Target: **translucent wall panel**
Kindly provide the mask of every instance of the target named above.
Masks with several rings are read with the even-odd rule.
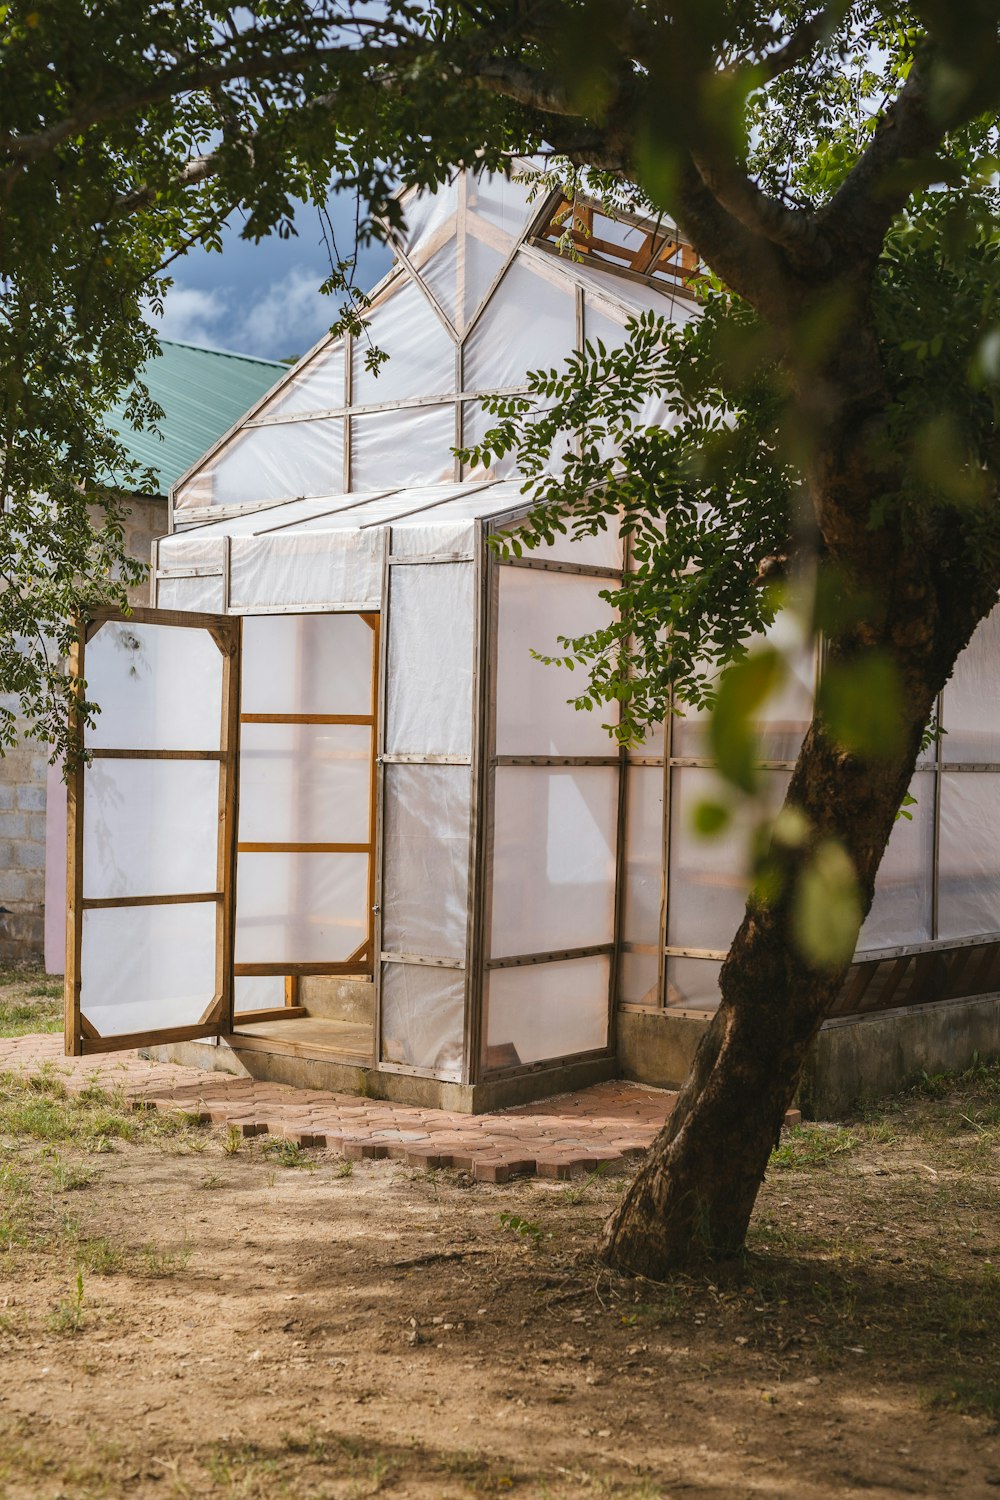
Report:
[[[945,773],[942,778],[939,872],[939,937],[946,938],[973,936],[1000,931],[1000,841],[997,831],[1000,826],[1000,773]]]
[[[933,866],[934,774],[928,772],[915,775],[909,791],[918,801],[906,810],[911,816],[897,818],[879,869],[872,908],[859,936],[858,951],[930,940]]]
[[[156,604],[158,608],[220,613],[225,612],[224,582],[221,575],[214,576],[161,578],[157,582]]]
[[[466,325],[470,322],[490,290],[504,262],[504,253],[476,237],[474,225],[465,239],[465,263],[464,316]]]
[[[90,899],[209,892],[217,889],[217,846],[219,819],[219,762],[210,761],[133,760],[96,758],[84,772],[84,896]]]
[[[617,522],[614,518],[609,518],[608,528],[589,535],[575,536],[570,525],[566,534],[556,534],[552,542],[543,541],[525,553],[530,559],[547,559],[570,562],[580,565],[619,569],[623,567],[623,546]],[[606,589],[614,586],[614,580],[598,582],[598,587]]]
[[[416,407],[352,417],[351,482],[356,490],[376,490],[396,486],[434,484],[454,478],[455,464],[451,450],[455,445],[455,408],[453,403],[446,406]]]
[[[246,724],[241,730],[239,833],[241,842],[316,842],[367,843],[370,838],[370,790],[372,729],[368,726],[305,724]]]
[[[266,975],[264,976],[235,976],[233,981],[234,993],[234,1010],[238,1013],[264,1010],[284,1007],[286,1002],[284,975]]]
[[[242,713],[295,714],[329,713],[366,715],[372,712],[372,658],[374,631],[357,615],[308,614],[247,617],[243,626]]]
[[[239,860],[236,935],[236,963],[318,963],[346,961],[365,941],[368,925],[368,859],[366,855],[311,853],[240,853]]]
[[[669,1008],[682,1008],[700,1010],[715,1010],[719,999],[719,977],[722,965],[720,961],[702,960],[670,956],[666,960],[666,1003]]]
[[[273,533],[267,536],[234,536],[232,543],[230,579],[230,606],[233,611],[257,612],[277,607],[294,607],[321,610],[377,610],[380,606],[385,534],[378,526],[365,531],[341,531],[333,539],[329,532],[313,531],[305,527],[292,532]]]
[[[322,353],[307,365],[297,370],[288,383],[257,415],[261,417],[320,411],[343,407],[345,403],[345,363],[343,342],[339,342],[330,349]]]
[[[435,192],[425,189],[412,189],[405,192],[401,200],[406,224],[401,237],[404,249],[411,258],[422,259],[425,247],[444,232],[451,216],[455,214],[458,202],[459,183],[457,178],[452,182],[439,186]]]
[[[624,942],[658,947],[660,940],[661,874],[663,851],[663,767],[627,767],[624,875],[621,936]],[[658,960],[655,952],[650,955],[624,955],[619,967],[619,999],[636,1004],[649,1000],[649,990],[655,989],[650,1003],[656,1003],[655,990],[658,974]]]
[[[197,1024],[212,1002],[215,990],[216,903],[201,903],[86,910],[83,915],[81,1010],[103,1037]]]
[[[815,660],[812,652],[796,652],[791,659],[789,676],[783,688],[763,705],[758,721],[758,754],[763,760],[795,760],[811,719],[815,676]],[[710,753],[708,734],[709,715],[679,704],[682,711],[674,720],[672,754],[681,757],[707,757]],[[773,637],[780,639],[784,627],[779,620],[765,639]]]
[[[422,396],[447,394],[455,392],[455,344],[418,285],[408,275],[397,283],[398,289],[365,317],[368,325],[366,335],[354,341],[352,405],[378,404]],[[389,357],[374,370],[368,367],[365,356],[374,348]]]
[[[657,954],[622,951],[619,956],[618,975],[618,1001],[623,1004],[646,1006],[659,1009],[659,967]]]
[[[584,340],[596,346],[602,342],[608,351],[612,351],[624,345],[627,335],[622,319],[632,314],[622,313],[617,319],[605,303],[589,295],[585,298],[584,327]]]
[[[460,324],[458,276],[459,267],[458,238],[450,239],[419,268],[419,275],[437,303],[456,327]]]
[[[567,699],[582,690],[585,680],[581,673],[543,664],[532,657],[532,651],[556,655],[566,654],[556,636],[575,638],[610,622],[611,608],[598,596],[605,585],[598,579],[513,567],[499,568],[499,599],[496,749],[501,754],[613,755],[617,747],[602,725],[614,720],[615,708],[612,704],[593,711],[577,711]]]
[[[339,493],[343,488],[343,418],[327,418],[246,429],[195,476],[203,484],[211,477],[211,504],[228,505]],[[207,504],[203,495],[191,503]]]
[[[718,781],[713,771],[691,768],[674,768],[671,777],[671,839],[669,871],[668,945],[700,949],[727,950],[743,918],[747,892],[747,842],[745,821],[739,818],[723,835],[709,839],[697,836],[693,827],[693,810],[700,801],[718,798]],[[790,773],[773,771],[762,773],[770,807],[776,811],[787,787]]]
[[[493,970],[487,979],[487,1068],[533,1063],[606,1048],[608,1040],[608,995],[610,960],[602,956],[557,963]]]
[[[474,605],[472,563],[397,566],[391,569],[387,679],[386,750],[395,753],[471,754]]]
[[[1000,763],[1000,682],[997,677],[1000,658],[1000,608],[996,610],[978,627],[965,651],[960,655],[951,679],[945,688],[943,722],[947,732],[942,739],[942,757],[947,762]]]
[[[562,287],[532,271],[519,255],[514,262],[466,342],[464,358],[464,386],[468,392],[522,385],[529,371],[560,366],[575,346],[576,324],[574,289],[569,280]]]
[[[499,767],[495,782],[492,930],[491,957],[514,956],[602,944],[612,941],[613,927],[618,789],[618,768],[572,767],[561,768]]]
[[[382,1029],[382,1055],[384,1060],[410,1067],[428,1069],[450,1081],[460,1081],[462,1068],[464,1009],[464,973],[426,966],[386,963],[382,969],[381,999]]]
[[[384,842],[382,896],[382,946],[385,951],[435,957],[464,958],[468,913],[469,827],[470,815],[470,771],[468,767],[412,764],[389,764],[384,771]]]
[[[126,622],[103,625],[86,646],[87,695],[101,706],[95,727],[87,732],[88,748],[167,749],[219,749],[222,654],[207,631]]]
[[[484,174],[477,178],[469,177],[467,187],[467,206],[469,211],[484,220],[512,240],[521,234],[529,220],[539,212],[544,198],[536,192],[533,201],[531,184],[509,180],[498,174]]]

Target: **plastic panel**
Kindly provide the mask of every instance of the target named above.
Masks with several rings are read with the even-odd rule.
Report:
[[[389,764],[385,769],[384,798],[384,850],[382,896],[383,917],[382,946],[386,951],[460,959],[465,956],[468,903],[470,772],[467,767],[427,765]]]
[[[458,326],[458,244],[457,237],[449,240],[419,268],[420,276],[438,304],[454,325]],[[453,385],[454,367],[449,385]]]
[[[663,855],[663,806],[664,772],[662,767],[632,767],[627,768],[624,879],[622,919],[623,941],[656,946],[660,942],[661,874]]]
[[[239,857],[236,939],[236,963],[304,963],[345,962],[364,941],[368,930],[368,857],[364,855],[309,853],[243,853]]]
[[[780,692],[765,703],[757,725],[759,759],[767,760],[792,760],[796,758],[811,718],[815,675],[815,662],[812,652],[798,652],[792,657],[789,678]],[[710,753],[708,734],[709,714],[679,704],[683,711],[674,721],[673,754],[679,757],[707,757]],[[762,640],[781,639],[783,624],[780,619]],[[758,638],[747,643],[752,649]]]
[[[512,1066],[515,1059],[524,1065],[606,1048],[608,1041],[608,995],[610,959],[599,957],[491,971],[488,976],[487,993],[488,1018],[487,1031],[488,1047],[501,1053],[494,1066]]]
[[[232,611],[255,611],[277,607],[351,611],[379,609],[385,536],[378,527],[366,531],[314,532],[305,528],[264,537],[234,537],[232,545],[230,604]]]
[[[532,271],[519,253],[466,342],[464,362],[464,385],[468,392],[523,385],[528,372],[560,366],[575,346],[576,332],[575,298],[571,281],[562,288]]]
[[[620,1003],[646,1006],[659,1008],[659,996],[658,992],[659,970],[657,956],[653,954],[622,952],[619,957],[618,978],[618,998]]]
[[[372,658],[374,632],[358,615],[307,614],[247,617],[243,625],[242,713],[284,714],[332,713],[366,715],[372,712]]]
[[[224,581],[222,575],[214,576],[160,578],[157,583],[157,608],[218,613],[225,613]]]
[[[463,403],[463,446],[471,448],[483,442],[487,433],[496,426],[499,419],[486,411],[477,400]],[[466,472],[469,477],[479,476],[500,479],[508,478],[518,473],[516,454],[509,452],[501,456],[492,455],[488,469],[482,467],[468,468]]]
[[[507,754],[615,755],[617,746],[602,725],[616,713],[612,704],[591,712],[576,710],[568,698],[583,687],[579,674],[554,666],[547,666],[531,657],[532,650],[555,655],[565,654],[556,639],[558,635],[576,638],[610,621],[610,607],[598,596],[604,585],[600,580],[512,567],[499,568],[499,606],[497,692],[497,753]]]
[[[693,809],[700,800],[717,797],[719,784],[715,773],[706,769],[675,768],[672,774],[672,799],[669,885],[668,944],[699,949],[727,950],[742,921],[748,888],[747,867],[747,830],[745,817],[738,818],[722,836],[708,839],[697,836],[692,825]],[[774,811],[779,807],[789,780],[789,772],[762,772],[769,805]]]
[[[464,1013],[464,974],[434,967],[388,963],[382,967],[381,1004],[382,1008],[383,1060],[416,1068],[431,1069],[447,1080],[460,1081],[462,1068]]]
[[[448,405],[408,408],[352,417],[352,484],[359,490],[377,490],[394,486],[433,484],[451,480],[456,469],[451,449],[455,446],[455,407],[453,402]]]
[[[198,1024],[213,999],[215,983],[216,903],[86,910],[83,915],[81,1011],[103,1037]]]
[[[344,427],[342,418],[326,418],[308,421],[246,429],[196,476],[202,480],[212,477],[212,505],[228,505],[300,497],[334,494],[342,489]]]
[[[487,173],[477,178],[469,177],[467,205],[470,212],[478,216],[513,240],[521,234],[530,220],[536,215],[542,204],[542,195],[536,192],[533,201],[529,201],[532,185],[513,181],[498,174]]]
[[[458,196],[458,178],[453,182],[439,186],[436,191],[422,189],[407,191],[403,197],[403,207],[406,224],[402,239],[403,247],[411,259],[415,257],[418,263],[422,258],[421,249],[441,231],[457,208]]]
[[[332,348],[316,357],[312,362],[296,371],[292,378],[276,396],[257,415],[261,417],[328,410],[345,406],[345,360],[343,342],[338,342]]]
[[[235,976],[233,981],[234,991],[234,1009],[237,1013],[285,1007],[285,984],[284,977],[280,975],[268,975],[266,976]]]
[[[88,748],[218,750],[220,743],[221,719],[222,654],[210,635],[202,628],[190,629],[125,622],[105,623],[86,645],[86,674],[88,695],[102,707],[94,728],[86,732]]]
[[[387,679],[386,749],[395,753],[469,754],[471,750],[474,604],[472,563],[411,565],[391,569]]]
[[[210,892],[217,887],[219,764],[215,762],[97,759],[84,771],[84,896],[89,899]]]
[[[666,960],[666,1003],[668,1008],[681,1008],[705,1010],[716,1010],[720,998],[719,979],[722,965],[720,961],[694,959],[670,956]]]
[[[945,688],[943,722],[946,733],[942,739],[942,757],[945,762],[1000,763],[1000,688],[998,684],[998,662],[1000,658],[1000,609],[996,609],[978,627],[965,651],[960,655],[951,679]]]
[[[609,943],[613,935],[618,786],[618,768],[500,768],[496,770],[495,792],[492,935],[491,957],[514,956]]]
[[[398,289],[365,317],[369,328],[364,338],[354,342],[352,405],[378,404],[422,396],[455,393],[455,344],[418,285],[408,275],[397,283]],[[367,367],[366,356],[373,348],[388,356],[375,372]]]
[[[948,938],[975,936],[1000,930],[1000,840],[996,837],[1000,819],[1000,773],[945,773],[942,779],[941,806],[939,890],[939,937]]]
[[[469,323],[488,292],[504,262],[504,256],[502,252],[476,238],[474,232],[470,232],[465,238],[465,290],[464,307],[465,323]]]
[[[241,842],[320,842],[365,843],[370,841],[371,728],[365,725],[243,724],[241,732],[239,834]]]
[[[931,917],[934,803],[934,773],[925,772],[915,775],[908,791],[917,799],[916,805],[906,809],[911,818],[900,816],[896,821],[877,875],[873,905],[859,936],[858,951],[926,941],[931,938]]]

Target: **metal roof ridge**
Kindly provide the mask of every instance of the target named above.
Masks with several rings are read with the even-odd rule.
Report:
[[[282,361],[254,355],[249,353],[196,343],[180,339],[163,337],[157,334],[157,342],[161,345],[167,345],[221,357],[236,359],[277,368],[289,370],[293,368]]]

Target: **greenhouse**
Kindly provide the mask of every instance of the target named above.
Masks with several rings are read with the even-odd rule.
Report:
[[[405,199],[408,227],[392,271],[372,296],[369,341],[390,356],[376,377],[362,341],[330,338],[304,358],[174,489],[171,534],[156,544],[150,610],[95,617],[80,635],[78,666],[102,712],[85,739],[94,756],[70,788],[66,1045],[75,1053],[160,1045],[201,1062],[478,1110],[622,1073],[663,1085],[677,1084],[717,997],[718,971],[746,899],[741,845],[695,837],[690,809],[710,789],[712,770],[698,716],[673,716],[636,751],[620,751],[596,714],[574,710],[566,675],[534,658],[607,619],[605,592],[630,564],[616,532],[537,546],[520,557],[500,555],[488,540],[524,519],[527,504],[512,469],[464,470],[454,453],[485,432],[482,396],[523,391],[528,370],[556,365],[588,339],[622,343],[628,318],[651,307],[676,320],[692,316],[691,253],[671,230],[631,217],[608,221],[593,204],[532,199],[519,182],[465,175],[437,193]],[[1000,965],[1000,708],[992,683],[1000,646],[994,619],[983,625],[943,697],[939,735],[916,771],[910,815],[899,819],[833,1024],[948,1010],[961,1045],[989,1045]],[[761,758],[778,802],[810,716],[815,672],[809,662],[761,726]],[[897,1043],[900,1068],[923,1041]]]

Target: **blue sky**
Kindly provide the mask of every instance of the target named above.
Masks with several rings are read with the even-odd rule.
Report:
[[[169,268],[175,284],[166,296],[164,316],[158,327],[165,337],[277,359],[303,355],[323,334],[337,315],[338,299],[320,296],[318,289],[330,269],[316,210],[303,205],[296,216],[297,236],[284,241],[274,235],[257,245],[239,238],[240,214],[233,214],[221,254],[194,249]],[[354,199],[330,202],[339,255],[345,257],[354,250]],[[367,290],[387,271],[391,257],[386,249],[375,245],[361,251],[356,281]]]

